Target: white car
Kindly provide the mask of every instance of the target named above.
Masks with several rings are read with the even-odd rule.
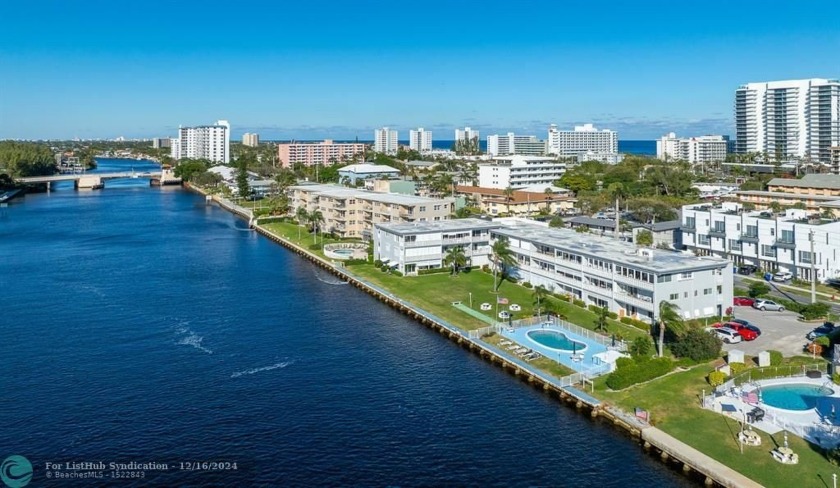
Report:
[[[785,308],[781,305],[771,300],[759,299],[753,303],[753,308],[763,311],[769,310],[770,311],[775,311],[784,312]]]
[[[725,343],[730,344],[739,343],[742,341],[742,337],[734,330],[727,327],[720,328],[713,328],[711,332],[717,334],[720,339]]]
[[[791,272],[783,271],[778,271],[772,277],[773,281],[780,282],[785,282],[792,279],[793,277],[792,273]]]

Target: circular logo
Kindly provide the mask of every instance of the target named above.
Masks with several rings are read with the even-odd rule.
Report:
[[[33,473],[33,469],[29,460],[22,456],[16,455],[12,455],[5,459],[0,466],[0,479],[10,488],[21,488],[27,486],[31,480]]]

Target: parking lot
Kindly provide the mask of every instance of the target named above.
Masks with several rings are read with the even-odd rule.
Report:
[[[803,349],[807,343],[806,334],[821,323],[804,323],[797,320],[798,314],[791,312],[764,312],[748,307],[740,306],[733,309],[735,318],[747,320],[761,329],[762,335],[753,341],[745,341],[735,344],[724,344],[724,350],[738,349],[751,356],[757,356],[759,352],[766,350],[776,350],[781,352],[785,357],[806,354]]]

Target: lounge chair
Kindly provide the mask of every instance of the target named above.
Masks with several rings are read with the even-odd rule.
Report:
[[[513,344],[514,343],[508,340],[502,340],[498,343],[502,346],[505,346]]]

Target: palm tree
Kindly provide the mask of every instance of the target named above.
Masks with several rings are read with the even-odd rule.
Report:
[[[299,225],[299,236],[298,241],[301,238],[300,233],[300,227],[305,226],[309,219],[309,214],[306,209],[307,208],[302,207],[298,207],[295,214]]]
[[[596,326],[596,330],[601,331],[607,331],[607,321],[609,314],[608,308],[604,307],[600,307],[597,311]]]
[[[682,318],[679,313],[680,307],[672,302],[662,301],[659,305],[659,316],[658,320],[659,330],[659,340],[658,353],[659,357],[663,357],[664,333],[667,326],[673,333],[678,333],[684,329],[685,325]]]
[[[620,238],[619,227],[620,212],[619,211],[619,201],[627,197],[627,193],[623,184],[619,182],[614,183],[610,184],[607,191],[610,195],[615,201],[615,235],[616,239]]]
[[[497,291],[501,283],[500,280],[497,284],[496,277],[497,271],[501,268],[501,274],[503,279],[507,267],[513,265],[515,261],[513,254],[509,246],[509,240],[504,236],[499,236],[491,248],[491,254],[494,265],[494,292]]]
[[[457,275],[462,267],[466,266],[467,260],[463,247],[459,246],[455,247],[452,247],[447,250],[444,260],[444,265],[453,267],[451,273]]]
[[[312,231],[314,234],[314,243],[317,243],[317,235],[320,224],[324,222],[324,217],[320,210],[316,209],[308,214],[308,218],[309,222],[312,227]]]
[[[509,186],[503,190],[503,195],[505,196],[506,200],[506,212],[510,214],[510,201],[512,200],[514,193],[514,189]]]
[[[551,211],[551,207],[552,197],[554,193],[554,190],[550,187],[546,187],[544,191],[547,203],[546,208],[550,214]]]
[[[537,285],[532,292],[532,296],[537,306],[537,315],[541,317],[542,301],[548,296],[548,290],[542,285]]]

